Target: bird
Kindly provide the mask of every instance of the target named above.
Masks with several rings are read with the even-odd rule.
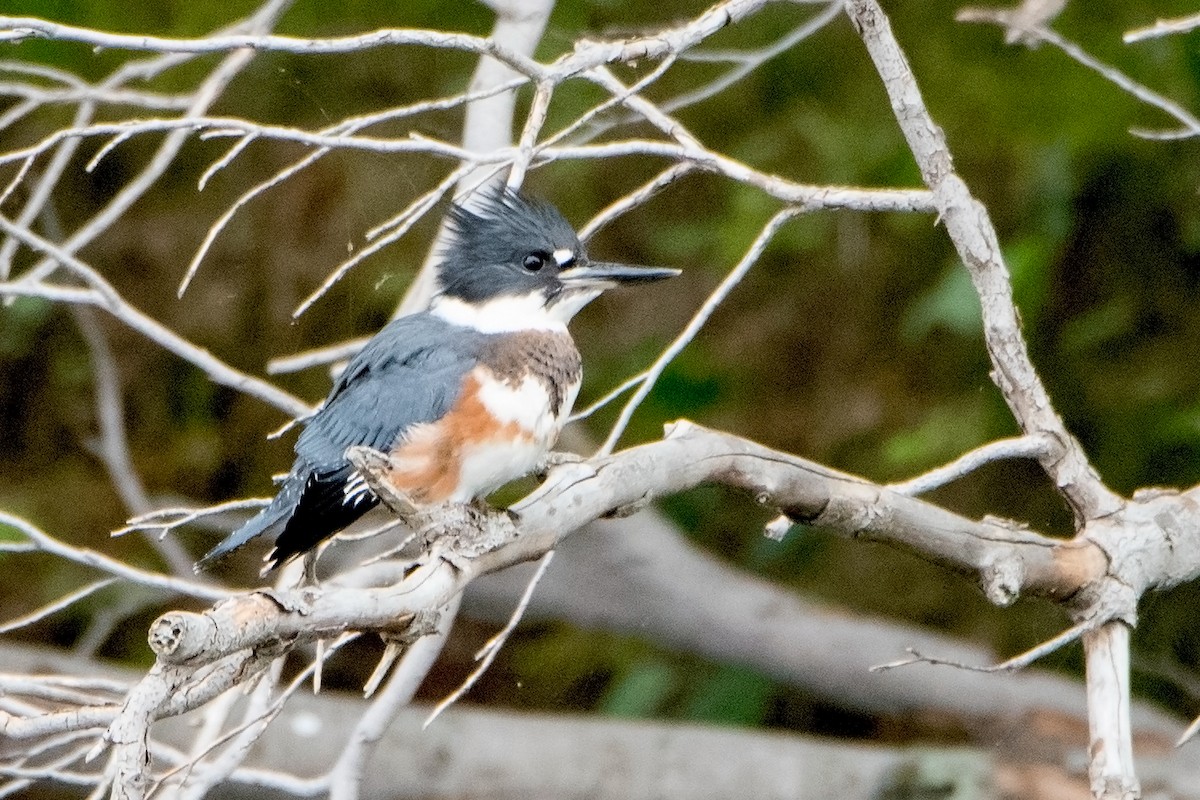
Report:
[[[307,419],[295,445],[295,460],[272,502],[196,562],[198,573],[259,536],[274,536],[274,546],[264,558],[263,575],[314,548],[373,509],[380,501],[345,455],[350,448],[368,447],[390,456],[389,482],[418,507],[475,501],[544,465],[577,397],[582,377],[581,357],[566,325],[582,308],[606,290],[620,285],[646,283],[676,276],[680,270],[592,261],[572,226],[554,206],[504,186],[452,204],[447,217],[448,240],[435,267],[437,289],[426,310],[390,321],[355,355],[336,378],[324,403]]]

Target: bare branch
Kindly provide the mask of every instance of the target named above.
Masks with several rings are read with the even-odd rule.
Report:
[[[159,530],[159,539],[175,528],[201,520],[211,516],[220,515],[230,511],[258,508],[269,503],[269,498],[250,498],[239,500],[229,501],[201,508],[170,507],[157,509],[137,516],[129,520],[125,526],[112,532],[113,537],[117,537],[133,531],[144,531]]]
[[[934,193],[939,212],[951,239],[968,270],[981,301],[985,342],[994,368],[992,376],[1023,432],[1051,437],[1057,444],[1055,451],[1042,457],[1040,462],[1070,504],[1080,522],[1120,509],[1122,501],[1101,482],[1076,439],[1067,431],[1029,357],[1017,315],[1010,278],[995,231],[985,210],[954,170],[944,135],[929,115],[911,68],[893,35],[886,16],[874,0],[849,0],[847,9],[883,81],[898,122],[926,183]]]
[[[100,431],[99,440],[95,448],[128,512],[138,515],[150,512],[152,505],[132,460],[125,428],[124,405],[118,369],[106,337],[91,308],[72,306],[72,312],[88,346],[91,357],[95,384],[95,399],[97,420]],[[146,538],[175,575],[189,575],[192,558],[176,540]]]
[[[1113,620],[1099,629],[1084,633],[1089,714],[1090,754],[1088,769],[1093,797],[1099,798],[1137,798],[1141,793],[1134,766],[1132,725],[1130,718],[1129,649],[1130,627],[1123,622]]]
[[[426,101],[348,119],[326,129],[321,133],[333,135],[349,136],[374,125],[428,112],[453,108],[517,88],[526,81],[522,78],[483,91]],[[237,213],[252,200],[271,188],[277,186],[310,166],[335,149],[327,146],[314,151],[243,193],[211,226],[188,267],[179,289],[179,295],[183,294],[218,236]],[[200,179],[200,188],[236,153],[231,149],[230,153],[210,167]],[[257,139],[257,134],[247,134],[239,143],[246,141],[252,136]]]
[[[692,91],[683,93],[659,104],[665,112],[673,112],[702,102],[737,83],[760,66],[776,56],[788,51],[826,26],[842,14],[843,8],[842,3],[835,0],[826,5],[825,9],[774,44],[757,50],[732,53],[719,51],[692,52],[682,57],[692,61],[712,61],[719,60],[733,62],[735,66],[716,80],[711,81]]]
[[[267,365],[267,374],[284,374],[301,371],[312,367],[325,365],[337,362],[351,357],[365,345],[370,337],[361,337],[351,340],[271,360]]]
[[[599,212],[580,229],[579,236],[585,241],[612,221],[647,202],[659,193],[695,170],[695,166],[687,162],[681,162],[667,168],[642,186],[623,196]]]
[[[1180,18],[1155,21],[1153,25],[1132,30],[1126,33],[1123,38],[1126,44],[1130,44],[1148,39],[1189,32],[1200,26],[1200,14]]]
[[[643,383],[649,376],[649,371],[643,371],[626,380],[594,402],[582,409],[572,414],[567,422],[573,422],[588,418],[597,411],[606,406],[631,389]]]
[[[103,209],[75,231],[61,246],[64,251],[74,254],[106,230],[145,193],[170,166],[190,134],[185,128],[171,133],[158,148],[146,167],[110,199]],[[193,94],[184,116],[196,116],[204,113],[232,80],[250,61],[252,54],[245,51],[232,53],[224,58]],[[116,88],[131,80],[149,78],[190,58],[179,54],[169,54],[143,61],[126,63],[101,84],[101,88]],[[230,26],[228,31],[258,33],[269,29],[290,5],[292,0],[269,0],[246,20]],[[43,261],[30,270],[30,276],[40,276],[52,269],[52,261]],[[81,114],[77,116],[76,127],[91,119],[91,110],[85,116],[81,107]],[[0,251],[0,267],[4,267],[11,256],[10,250],[7,255]],[[64,142],[64,148],[74,148],[78,142],[69,139]],[[32,211],[32,202],[25,211]]]
[[[1117,69],[1101,62],[1078,46],[1046,27],[1038,26],[1022,29],[1022,38],[1030,44],[1047,43],[1057,48],[1076,62],[1093,71],[1139,100],[1160,110],[1179,121],[1184,126],[1182,131],[1163,134],[1134,130],[1130,132],[1149,138],[1177,138],[1200,135],[1200,120],[1177,103],[1133,80]],[[955,17],[961,22],[992,22],[1005,24],[1005,18],[987,10],[973,9],[964,9]]]
[[[1005,41],[1010,44],[1020,41],[1032,45],[1036,38],[1035,31],[1047,28],[1066,6],[1066,0],[1023,0],[1018,6],[1010,8],[963,8],[956,15],[957,21],[978,21],[985,18],[1007,27]]]
[[[479,664],[453,692],[437,704],[426,718],[422,727],[427,727],[448,708],[461,699],[487,670],[523,617],[532,597],[534,591],[540,582],[556,551],[550,549],[538,562],[537,567],[510,618],[503,628],[486,642],[482,648],[474,655]]]
[[[126,579],[141,585],[183,595],[212,601],[227,597],[229,593],[212,586],[194,581],[154,573],[127,565],[110,557],[85,548],[77,548],[63,543],[45,533],[27,521],[0,509],[0,523],[15,529],[28,538],[39,550],[62,558],[69,561],[97,569],[116,578]]]
[[[787,208],[774,215],[762,229],[744,256],[710,295],[685,328],[646,371],[637,390],[627,402],[605,441],[597,451],[597,455],[606,455],[612,452],[637,408],[652,389],[658,378],[670,363],[692,340],[718,307],[754,265],[780,228],[801,210],[793,208]]]
[[[871,667],[871,672],[881,672],[918,663],[950,666],[961,669],[990,674],[1016,671],[1026,668],[1036,661],[1080,639],[1082,635],[1095,627],[1095,622],[1086,621],[1072,626],[1062,633],[1025,652],[994,665],[984,666],[969,664],[954,660],[923,655],[914,648],[908,648],[911,657]]]
[[[257,397],[294,416],[303,416],[310,412],[309,406],[291,395],[262,380],[245,374],[229,366],[124,301],[112,286],[90,267],[68,252],[26,229],[21,228],[0,215],[0,229],[34,249],[51,257],[80,277],[92,287],[91,291],[28,284],[26,280],[0,285],[0,294],[28,294],[96,305],[165,348],[200,368],[216,382]]]
[[[0,623],[0,634],[7,633],[37,622],[46,617],[72,605],[80,600],[84,599],[114,583],[117,578],[106,578],[86,585],[75,591],[67,594],[57,600],[42,607],[35,611],[4,623]]]
[[[509,64],[481,57],[470,82],[471,100],[466,106],[462,135],[463,148],[482,152],[495,152],[511,149],[516,103],[514,80],[521,72]],[[539,43],[553,7],[552,0],[495,0],[489,4],[496,12],[492,38],[530,58]],[[393,314],[395,318],[421,310],[428,304],[436,289],[435,266],[438,252],[446,243],[448,229],[444,220],[421,267]],[[474,160],[474,168],[460,179],[456,192],[461,196],[485,183],[500,178],[496,167]]]
[[[162,664],[197,666],[272,641],[302,642],[325,638],[347,629],[402,633],[416,614],[446,605],[476,576],[541,556],[586,522],[656,497],[713,481],[749,490],[760,504],[784,508],[795,519],[865,539],[905,546],[938,563],[979,579],[996,602],[1010,602],[1020,591],[1056,598],[1069,597],[1104,574],[1106,559],[1094,544],[1056,540],[993,521],[973,522],[922,501],[901,496],[869,482],[730,436],[680,421],[664,441],[637,447],[607,458],[556,468],[544,485],[512,508],[521,518],[521,535],[509,544],[467,559],[431,560],[411,571],[395,566],[395,584],[373,579],[374,588],[358,588],[352,573],[317,588],[274,591],[230,597],[203,614],[172,612],[157,620],[150,641]],[[1200,552],[1192,568],[1200,569]]]
[[[354,267],[370,256],[401,238],[437,204],[453,186],[474,168],[474,163],[468,162],[453,171],[433,188],[420,196],[401,212],[371,231],[368,236],[375,239],[371,244],[363,248],[337,266],[321,285],[298,305],[292,314],[292,318],[298,318]]]
[[[283,664],[282,657],[261,674],[242,715],[241,724],[227,734],[218,736],[220,723],[198,734],[193,744],[193,759],[188,764],[194,764],[214,749],[228,741],[229,745],[214,759],[205,765],[192,767],[186,775],[178,796],[183,800],[201,800],[212,787],[228,779],[229,775],[242,763],[248,752],[274,717],[270,710],[281,708],[286,696],[272,704],[272,695],[278,683]],[[230,690],[221,696],[233,699],[235,690]]]
[[[441,609],[436,632],[413,643],[382,691],[373,698],[369,707],[356,723],[337,759],[327,776],[330,800],[355,800],[358,796],[367,760],[398,712],[409,704],[442,649],[457,614],[459,597],[452,599],[448,607]]]
[[[299,128],[264,124],[233,117],[187,116],[176,118],[142,118],[124,121],[98,123],[55,131],[34,144],[0,154],[0,165],[26,161],[51,150],[63,142],[85,138],[112,137],[89,161],[88,165],[91,170],[114,148],[134,136],[157,133],[200,134],[202,139],[255,137],[261,139],[297,143],[317,149],[351,150],[381,154],[420,153],[455,160],[472,160],[482,163],[504,162],[512,158],[512,153],[503,151],[486,154],[478,154],[428,136],[411,133],[403,138],[385,138],[306,131]]]
[[[324,39],[307,39],[278,35],[220,34],[198,39],[189,39],[108,33],[29,17],[0,17],[0,33],[10,34],[7,38],[24,38],[35,37],[78,42],[97,48],[148,51],[160,53],[195,54],[241,50],[281,52],[310,55],[347,53],[385,46],[420,46],[444,49],[455,49],[491,56],[511,66],[523,74],[534,76],[541,71],[540,65],[521,55],[513,53],[489,40],[465,34],[415,29],[384,29],[361,35]]]
[[[1041,458],[1049,455],[1053,448],[1052,441],[1036,436],[1024,436],[998,440],[988,443],[959,457],[950,463],[904,482],[890,484],[889,489],[910,496],[921,495],[959,479],[987,464],[999,460],[1021,458]]]

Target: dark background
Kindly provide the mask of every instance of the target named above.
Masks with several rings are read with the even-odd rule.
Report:
[[[1136,139],[1129,128],[1174,128],[1177,124],[1050,48],[1007,47],[998,29],[954,23],[955,3],[908,0],[885,5],[963,177],[988,208],[1005,250],[1033,359],[1061,413],[1109,485],[1126,494],[1141,486],[1189,486],[1200,480],[1200,222],[1196,212],[1200,143]],[[656,439],[664,421],[684,416],[882,482],[910,477],[1016,428],[989,376],[976,297],[943,231],[929,215],[820,212],[792,222],[699,336],[666,372],[622,442]],[[387,320],[425,254],[435,217],[360,266],[297,322],[290,313],[363,236],[446,173],[448,163],[413,157],[334,154],[248,205],[221,236],[182,300],[174,289],[207,229],[241,192],[304,154],[297,145],[259,142],[197,193],[196,179],[229,143],[192,140],[161,185],[82,255],[138,307],[240,369],[259,375],[272,357],[373,332]],[[46,301],[20,300],[0,310],[0,505],[68,541],[160,569],[155,553],[137,537],[108,538],[128,515],[87,445],[96,428],[89,355],[69,311]],[[915,187],[920,179],[861,43],[843,18],[762,67],[735,87],[678,115],[706,146],[800,182]],[[542,624],[520,631],[471,698],[513,706],[708,720],[899,739],[909,734],[840,712],[753,672],[670,652],[641,640]],[[971,584],[904,553],[804,530],[777,544],[760,536],[764,513],[736,494],[705,488],[663,503],[699,546],[798,591],[858,610],[944,630],[1012,655],[1057,632],[1066,622],[1057,610],[1034,601],[994,610]],[[686,274],[666,287],[603,298],[574,325],[588,370],[580,407],[651,361],[738,258],[779,204],[755,191],[711,176],[692,176],[599,234],[590,246],[602,258],[682,267]],[[291,440],[264,440],[284,419],[266,404],[212,384],[201,372],[105,317],[120,368],[134,460],[153,495],[198,504],[270,492],[269,476],[289,465]],[[364,111],[462,91],[475,64],[470,55],[412,47],[333,57],[258,56],[210,113],[314,129]],[[1195,10],[1188,2],[1135,3],[1072,2],[1055,29],[1186,107],[1193,107],[1200,70],[1196,34],[1127,46],[1119,38],[1129,28]],[[1147,599],[1135,638],[1135,689],[1186,715],[1198,713],[1197,588],[1188,585]],[[250,3],[8,2],[7,11],[122,32],[199,36],[251,12]],[[488,33],[492,17],[481,4],[432,2],[324,4],[300,1],[278,26],[281,33],[324,37],[406,25]],[[994,464],[932,496],[966,515],[998,514],[1069,536],[1070,515],[1034,464]],[[146,665],[145,625],[167,607],[115,587],[16,636],[72,647],[103,612],[122,620],[100,643],[101,656]],[[532,173],[526,185],[580,223],[666,166],[656,159],[553,164]],[[706,1],[558,3],[538,56],[557,56],[582,32],[600,36],[647,30],[698,15]],[[91,214],[143,164],[160,137],[147,135],[122,144],[89,174],[81,168],[102,142],[85,143],[52,206],[67,229]],[[0,556],[0,616],[8,618],[47,603],[85,580],[85,572],[44,556]],[[128,56],[77,45],[36,41],[3,48],[0,57],[52,63],[97,80]],[[712,40],[712,47],[754,47],[772,42],[815,12],[783,3]],[[547,129],[555,130],[601,96],[578,80],[559,88]],[[71,119],[65,105],[1,132],[7,148],[35,141]],[[713,64],[681,63],[647,95],[667,99],[720,72]],[[458,139],[462,113],[452,110],[379,130]],[[277,382],[315,403],[328,389],[327,371],[316,368]],[[327,673],[326,685],[362,685],[361,653]],[[185,89],[201,72],[193,63],[155,81],[160,90]],[[448,654],[461,657],[482,633],[467,623]],[[179,535],[194,554],[210,547],[214,534],[193,530]],[[1046,659],[1052,669],[1079,671],[1077,649]],[[599,439],[617,414],[616,405],[584,426]],[[233,566],[232,577],[249,582],[257,552]],[[653,135],[645,126],[624,126],[616,134]],[[629,80],[654,65],[617,70]]]

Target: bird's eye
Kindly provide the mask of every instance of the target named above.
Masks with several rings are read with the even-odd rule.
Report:
[[[526,256],[523,261],[523,265],[524,269],[530,272],[538,272],[545,266],[549,258],[547,254],[539,252],[535,252]]]

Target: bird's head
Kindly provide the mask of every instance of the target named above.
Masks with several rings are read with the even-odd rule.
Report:
[[[434,312],[450,320],[488,332],[564,326],[580,309],[605,290],[622,284],[656,281],[679,274],[678,270],[591,261],[572,227],[554,207],[509,189],[501,189],[477,195],[470,204],[454,204],[449,215],[451,237],[438,266],[440,291],[434,302]]]

